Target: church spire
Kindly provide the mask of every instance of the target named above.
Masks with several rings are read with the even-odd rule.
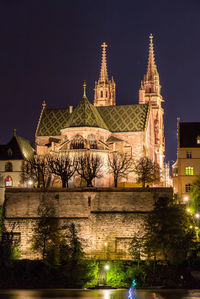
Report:
[[[150,40],[149,43],[149,50],[148,65],[147,70],[146,79],[149,80],[153,79],[153,76],[158,74],[157,69],[157,67],[155,63],[154,50],[153,40],[153,36],[154,35],[150,34],[149,39]]]
[[[102,54],[101,67],[99,80],[95,82],[94,97],[94,106],[110,106],[115,105],[115,83],[113,79],[109,80],[108,75],[107,69],[107,65],[106,52],[107,45],[105,42],[101,45],[102,49]]]
[[[102,49],[102,59],[101,66],[100,77],[100,81],[102,81],[107,82],[108,80],[107,64],[106,56],[106,52],[107,44],[105,42],[101,45]]]
[[[142,87],[140,90],[141,97],[139,98],[144,98],[139,100],[141,104],[145,98],[143,96],[144,93],[149,94],[160,95],[160,89],[161,89],[158,71],[157,72],[157,67],[155,62],[154,49],[153,40],[153,36],[154,35],[150,34],[149,39],[149,49],[148,62],[147,71],[145,75],[144,76],[144,80],[143,80],[141,85]]]

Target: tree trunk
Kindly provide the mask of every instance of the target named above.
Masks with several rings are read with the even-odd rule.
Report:
[[[118,177],[115,177],[114,180],[114,186],[117,187],[118,183]]]
[[[62,188],[66,188],[66,180],[62,178]]]

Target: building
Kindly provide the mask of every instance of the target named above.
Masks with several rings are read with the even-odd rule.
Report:
[[[177,123],[177,160],[173,166],[173,180],[174,192],[177,196],[179,202],[183,203],[189,199],[190,195],[190,191],[192,183],[200,174],[200,122],[180,122],[180,118],[178,118]]]
[[[26,160],[30,159],[33,155],[34,154],[34,150],[31,146],[28,140],[25,139],[16,135],[16,130],[14,130],[14,135],[8,143],[8,144],[4,145],[0,145],[0,205],[4,202],[4,198],[5,188],[18,187],[22,187],[21,180],[21,172],[23,161]]]
[[[95,84],[93,105],[86,97],[85,85],[84,88],[84,94],[78,105],[75,107],[70,106],[64,109],[47,109],[44,102],[35,134],[36,151],[38,155],[61,153],[81,154],[89,150],[93,153],[98,154],[104,162],[104,176],[95,182],[95,186],[113,186],[113,180],[111,176],[108,172],[108,155],[113,152],[128,153],[135,159],[146,156],[159,163],[162,172],[164,168],[165,147],[163,117],[164,112],[162,106],[163,99],[160,92],[161,89],[159,77],[154,57],[153,36],[150,36],[148,64],[147,71],[141,84],[139,92],[139,103],[130,105],[116,105],[116,86],[113,78],[110,80],[108,75],[106,57],[106,44],[102,43],[102,60],[99,80]],[[133,174],[127,177],[125,181],[131,183],[135,183],[135,178]],[[69,182],[71,187],[78,185],[75,177]]]

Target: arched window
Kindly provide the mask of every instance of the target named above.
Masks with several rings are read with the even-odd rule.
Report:
[[[92,134],[91,133],[88,137],[88,138],[90,149],[97,149],[97,144],[95,136]]]
[[[5,186],[8,187],[12,187],[13,185],[13,181],[11,177],[9,176],[7,176],[5,180]]]
[[[11,162],[7,162],[5,165],[5,172],[12,172],[13,170],[13,166]]]
[[[77,134],[73,139],[71,142],[70,148],[73,149],[84,149],[84,140],[82,136]]]
[[[101,98],[103,98],[103,91],[101,91]]]

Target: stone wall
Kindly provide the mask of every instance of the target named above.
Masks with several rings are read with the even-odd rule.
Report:
[[[145,190],[140,188],[98,188],[50,189],[45,192],[38,189],[21,189],[7,189],[5,199],[5,223],[8,231],[13,231],[20,239],[20,249],[22,258],[35,258],[36,256],[31,249],[31,239],[34,226],[38,220],[38,207],[42,200],[47,199],[55,208],[55,216],[59,218],[61,225],[67,225],[74,223],[78,231],[79,237],[81,238],[84,250],[89,258],[108,259],[130,259],[128,248],[131,240],[135,234],[143,235],[144,225],[144,219],[153,208],[155,200],[160,197],[172,197],[173,193],[171,188],[149,188]]]

